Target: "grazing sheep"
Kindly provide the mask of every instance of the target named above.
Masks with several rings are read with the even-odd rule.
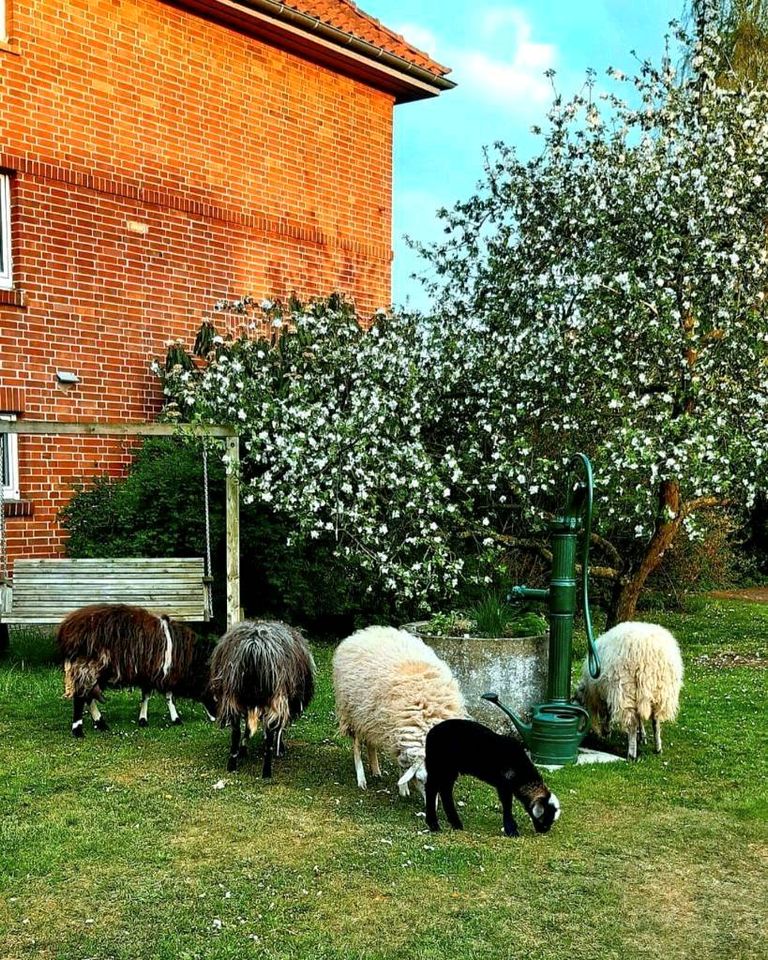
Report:
[[[227,770],[237,770],[239,758],[245,751],[241,744],[241,719],[246,718],[247,731],[250,736],[254,734],[260,718],[264,728],[265,750],[262,776],[271,777],[273,749],[279,757],[284,751],[281,741],[283,733],[289,723],[300,715],[313,697],[315,665],[308,645],[299,631],[283,623],[266,621],[244,621],[231,627],[216,646],[211,661],[211,686],[218,704],[218,719],[222,726],[232,726],[231,748]]]
[[[189,628],[164,616],[157,616],[142,608],[120,604],[97,604],[81,608],[68,615],[59,625],[56,632],[56,642],[64,659],[65,695],[73,700],[72,736],[83,737],[83,708],[88,704],[96,730],[107,728],[96,701],[103,701],[103,688],[141,687],[142,693],[139,724],[146,727],[148,696],[154,690],[165,693],[172,721],[181,723],[173,701],[173,695],[200,700],[211,717],[215,710],[215,704],[209,690],[209,660],[214,644],[199,639]]]
[[[487,727],[472,720],[454,719],[439,723],[430,730],[426,738],[426,820],[431,832],[439,831],[437,808],[438,794],[441,799],[450,824],[454,829],[461,830],[463,826],[453,800],[453,787],[460,774],[468,774],[480,779],[496,788],[502,806],[504,834],[511,837],[520,835],[512,811],[513,797],[519,799],[531,819],[536,833],[547,833],[560,815],[559,800],[547,787],[519,740],[512,737],[498,734]]]
[[[645,721],[652,720],[656,753],[662,753],[660,722],[674,719],[677,713],[683,677],[683,665],[677,642],[670,632],[655,623],[622,622],[597,638],[596,645],[602,668],[598,680],[591,679],[586,661],[575,698],[590,711],[595,729],[605,735],[612,724],[628,733],[628,760],[636,760],[638,732],[641,744],[645,742]]]
[[[414,778],[422,793],[426,774],[424,764],[426,735],[432,727],[446,719],[466,716],[466,707],[458,685],[449,668],[423,641],[404,631],[390,627],[374,626],[356,632],[338,646],[333,659],[333,679],[340,732],[353,738],[353,754],[358,786],[362,789],[367,787],[360,746],[366,745],[373,776],[381,776],[377,751],[381,749],[397,759],[402,772],[398,784],[401,795],[409,795],[408,782]]]

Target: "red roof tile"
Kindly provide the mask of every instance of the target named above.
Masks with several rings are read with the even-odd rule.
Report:
[[[411,44],[403,37],[386,27],[378,20],[363,11],[350,0],[288,0],[284,6],[313,17],[322,22],[395,55],[438,76],[444,76],[450,72],[450,68],[445,67]]]

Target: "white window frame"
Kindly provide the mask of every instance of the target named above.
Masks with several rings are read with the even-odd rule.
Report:
[[[0,42],[6,42],[8,39],[7,10],[6,0],[0,0]]]
[[[3,476],[3,500],[20,500],[18,460],[18,438],[16,434],[2,434],[4,446],[7,443],[8,476]],[[0,413],[0,420],[12,421],[16,419],[16,414]]]
[[[0,173],[0,289],[11,289],[13,285],[12,272],[11,229],[11,203],[10,176],[6,173]]]

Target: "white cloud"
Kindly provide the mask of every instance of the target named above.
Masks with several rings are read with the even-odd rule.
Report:
[[[493,58],[482,52],[470,51],[455,53],[451,62],[454,69],[452,77],[463,89],[479,95],[481,99],[506,106],[511,110],[527,112],[532,107],[539,108],[551,100],[552,90],[549,82],[543,75],[544,71],[554,63],[554,57],[545,55],[540,51],[525,47],[518,50],[511,60]]]
[[[490,9],[485,12],[480,22],[480,34],[488,45],[498,50],[500,46],[506,46],[509,52],[503,55],[491,54],[487,47],[455,52],[453,63],[455,73],[454,77],[461,85],[482,93],[484,99],[503,104],[511,109],[539,107],[551,100],[551,86],[543,74],[557,62],[557,49],[553,44],[534,42],[532,25],[523,12],[515,7]]]
[[[428,29],[413,23],[407,23],[397,28],[397,31],[411,44],[434,58],[436,54],[438,46],[438,40],[434,33]]]
[[[477,22],[476,36],[468,38],[467,46],[457,47],[443,43],[430,31],[413,23],[403,24],[399,29],[407,40],[452,68],[451,78],[459,84],[459,90],[477,101],[503,107],[513,113],[528,113],[550,103],[552,96],[551,86],[543,73],[557,63],[557,46],[535,41],[531,24],[523,11],[512,6],[488,9]]]

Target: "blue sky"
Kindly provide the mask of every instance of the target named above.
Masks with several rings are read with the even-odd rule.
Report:
[[[683,13],[683,0],[547,0],[514,3],[450,0],[358,0],[359,6],[454,70],[450,76],[459,86],[436,99],[401,105],[395,111],[394,239],[393,299],[397,305],[427,306],[420,284],[408,275],[424,268],[422,261],[404,246],[403,234],[425,241],[441,237],[435,210],[469,197],[482,173],[482,147],[499,140],[516,146],[522,155],[528,155],[535,144],[529,126],[543,119],[551,97],[551,84],[542,74],[551,66],[557,71],[557,87],[564,93],[575,93],[582,85],[586,68],[592,66],[602,75],[609,65],[633,73],[633,49],[642,57],[660,58],[668,22]]]

